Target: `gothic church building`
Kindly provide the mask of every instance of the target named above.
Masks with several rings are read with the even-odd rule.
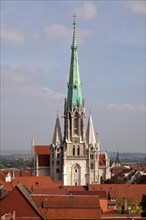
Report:
[[[34,162],[34,175],[39,176],[49,175],[55,180],[62,180],[62,185],[85,185],[95,183],[99,184],[103,182],[111,177],[109,156],[108,158],[107,152],[100,152],[99,140],[95,136],[94,128],[91,115],[89,115],[88,123],[85,129],[85,109],[84,100],[82,96],[82,92],[80,76],[78,60],[78,50],[76,35],[76,30],[75,28],[76,24],[74,19],[73,26],[73,39],[71,49],[71,54],[70,73],[69,77],[67,98],[65,98],[64,105],[64,133],[62,138],[61,128],[58,114],[57,116],[52,144],[49,146],[43,146],[35,145],[34,140],[32,142]]]

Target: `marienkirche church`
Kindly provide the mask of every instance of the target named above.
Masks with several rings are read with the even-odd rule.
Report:
[[[84,100],[82,96],[82,92],[80,76],[78,60],[78,49],[76,35],[76,26],[75,17],[74,15],[73,30],[73,38],[71,48],[71,58],[69,79],[67,96],[64,102],[64,127],[63,138],[62,135],[61,128],[59,118],[57,114],[57,117],[54,132],[51,145],[45,146],[35,145],[34,141],[33,139],[32,143],[34,162],[34,175],[39,176],[51,176],[55,180],[62,180],[62,185],[85,185],[93,183],[99,184],[103,182],[111,177],[109,156],[108,158],[107,152],[101,152],[99,142],[95,135],[93,123],[91,115],[89,115],[87,126],[85,129],[85,109]]]

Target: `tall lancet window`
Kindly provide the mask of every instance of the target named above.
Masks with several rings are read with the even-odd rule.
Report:
[[[80,155],[80,146],[78,145],[77,151],[77,155]]]
[[[73,155],[75,155],[75,146],[73,144]]]
[[[74,134],[78,134],[78,114],[76,112],[74,120]]]

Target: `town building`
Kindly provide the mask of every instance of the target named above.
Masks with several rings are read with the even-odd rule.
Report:
[[[88,120],[87,128],[85,128],[85,103],[82,94],[79,66],[78,59],[78,50],[76,34],[76,25],[75,18],[74,16],[73,27],[73,39],[71,47],[71,58],[69,79],[67,97],[64,102],[64,134],[62,138],[62,133],[58,114],[57,116],[52,144],[49,146],[35,146],[33,141],[34,163],[34,175],[39,176],[45,175],[49,175],[55,180],[62,180],[63,185],[87,185],[91,183],[98,184],[108,179],[110,179],[111,175],[110,166],[110,160],[107,152],[100,152],[100,143],[98,138],[96,138],[92,118],[90,113]]]

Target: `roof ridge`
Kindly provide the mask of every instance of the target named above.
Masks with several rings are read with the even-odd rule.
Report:
[[[46,220],[45,216],[42,214],[36,205],[34,201],[27,191],[23,185],[19,182],[16,186],[23,195],[27,200],[30,204],[41,217],[45,220]]]

